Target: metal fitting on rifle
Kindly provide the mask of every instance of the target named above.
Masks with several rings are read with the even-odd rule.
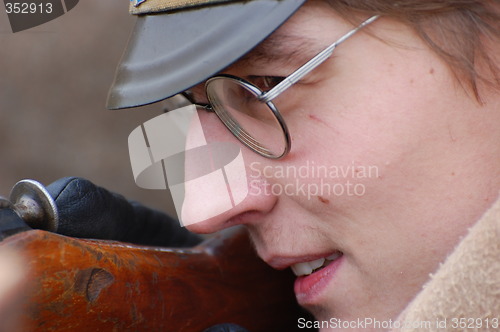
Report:
[[[54,232],[58,229],[58,214],[56,205],[54,200],[42,184],[34,180],[22,180],[15,184],[10,193],[10,202],[5,199],[0,199],[0,208],[10,208],[16,212],[24,221],[28,225],[33,228]]]

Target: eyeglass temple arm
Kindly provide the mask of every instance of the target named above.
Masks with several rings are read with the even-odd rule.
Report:
[[[314,57],[287,77],[273,88],[258,98],[263,102],[268,102],[272,100],[317,67],[332,55],[335,48],[365,26],[371,23],[377,19],[380,15],[375,15],[366,20],[357,27],[341,37],[335,42],[319,53]]]

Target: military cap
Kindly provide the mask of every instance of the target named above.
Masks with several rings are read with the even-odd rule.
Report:
[[[137,21],[129,40],[128,45],[117,69],[115,79],[108,96],[107,107],[111,109],[127,108],[149,104],[168,98],[201,82],[220,71],[244,55],[262,41],[282,24],[303,4],[306,0],[249,0],[245,1],[233,0],[130,0],[130,13],[137,16]]]

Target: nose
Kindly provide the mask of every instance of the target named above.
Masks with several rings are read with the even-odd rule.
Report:
[[[187,145],[192,145],[196,139],[196,149],[187,148],[185,163],[185,169],[184,200],[182,205],[181,222],[191,231],[198,233],[212,233],[237,224],[247,224],[263,222],[267,214],[271,212],[278,199],[266,190],[267,182],[260,170],[269,160],[254,153],[240,143],[223,124],[215,114],[200,110],[198,114],[206,142],[206,145],[200,145],[199,134],[190,128]]]

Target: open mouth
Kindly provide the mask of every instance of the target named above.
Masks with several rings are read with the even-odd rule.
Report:
[[[331,263],[340,258],[343,254],[342,252],[338,251],[326,257],[320,258],[316,260],[307,262],[298,263],[291,266],[292,270],[297,277],[309,275],[322,269],[329,265]]]

